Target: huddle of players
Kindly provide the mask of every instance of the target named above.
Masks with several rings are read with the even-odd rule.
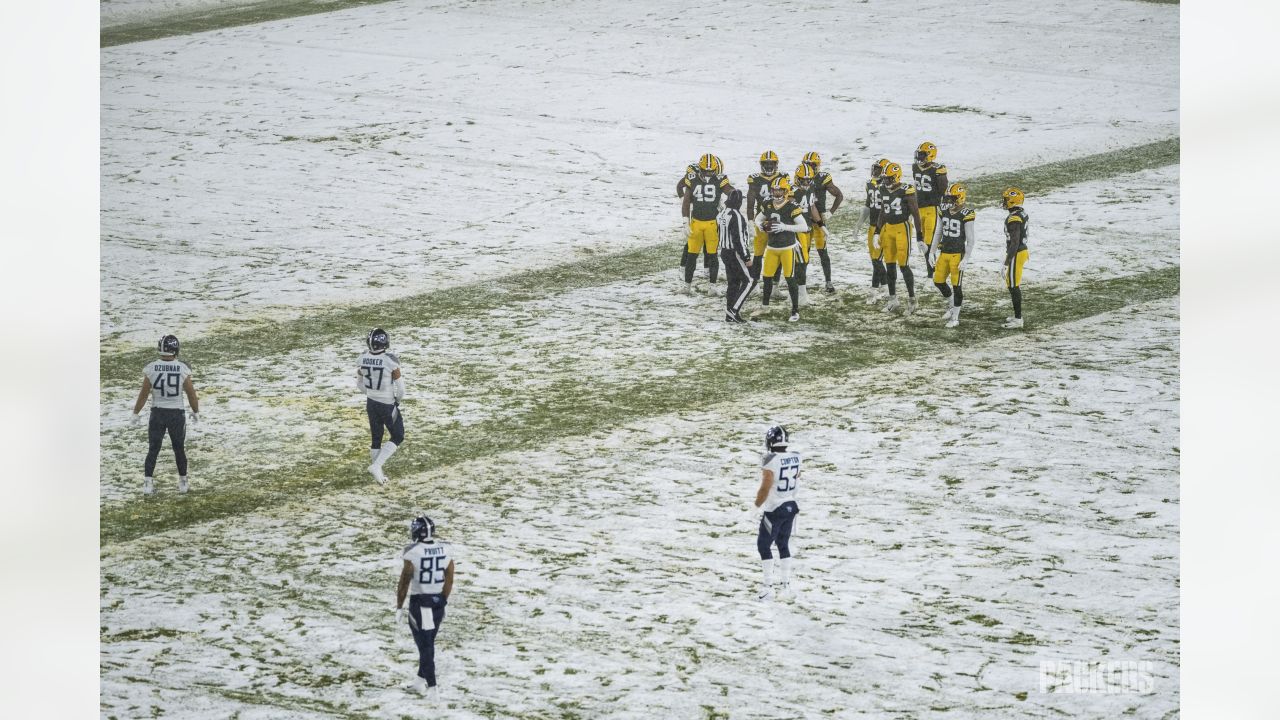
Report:
[[[862,220],[867,223],[867,245],[873,269],[872,290],[866,304],[874,304],[884,299],[884,289],[889,297],[881,311],[893,312],[901,306],[896,293],[896,277],[900,271],[908,290],[908,301],[904,313],[910,316],[917,308],[913,276],[909,263],[908,220],[915,229],[917,248],[924,258],[927,271],[949,306],[943,315],[947,327],[958,327],[963,296],[962,283],[964,259],[971,256],[975,238],[973,224],[976,213],[967,203],[967,188],[961,183],[948,183],[947,168],[936,161],[937,147],[927,140],[917,148],[912,169],[915,184],[901,183],[902,169],[898,164],[882,158],[871,166],[871,176],[866,185],[866,197]],[[1010,187],[1002,195],[1002,201],[1009,214],[1005,221],[1006,241],[1004,276],[1015,314],[1006,319],[1005,328],[1022,328],[1021,285],[1022,270],[1028,256],[1026,244],[1028,217],[1022,207],[1025,197],[1021,190]]]
[[[829,174],[821,170],[821,156],[816,152],[808,152],[792,178],[778,171],[778,155],[770,150],[760,156],[761,171],[748,178],[745,216],[755,230],[751,243],[752,256],[748,263],[751,283],[746,292],[736,293],[727,300],[727,319],[741,320],[741,303],[764,276],[763,305],[769,307],[775,284],[780,276],[786,283],[791,303],[790,321],[799,321],[799,308],[807,303],[807,272],[812,249],[817,248],[827,293],[836,292],[831,280],[831,263],[827,248],[826,224],[845,198]],[[677,196],[682,198],[682,214],[687,221],[688,236],[682,259],[686,292],[692,295],[692,282],[699,254],[703,254],[710,280],[709,293],[714,295],[718,272],[717,249],[720,241],[717,222],[722,197],[731,195],[735,190],[723,172],[723,164],[717,156],[707,153],[695,164],[688,166],[676,189]]]
[[[948,185],[947,167],[937,162],[937,146],[927,141],[918,146],[911,172],[916,183],[902,183],[902,166],[883,158],[872,165],[861,222],[867,222],[867,245],[872,265],[872,289],[867,305],[888,299],[881,311],[889,313],[902,307],[896,291],[899,271],[907,287],[908,299],[904,315],[917,311],[914,276],[909,265],[911,226],[928,273],[948,305],[943,317],[947,327],[958,327],[963,298],[962,281],[964,260],[973,254],[975,212],[967,203],[967,190],[961,182]],[[843,194],[821,167],[818,152],[807,153],[792,180],[778,170],[778,156],[771,150],[760,155],[761,172],[749,176],[746,215],[755,227],[750,288],[738,298],[737,307],[730,300],[727,317],[740,319],[741,302],[764,274],[763,305],[768,306],[778,273],[786,280],[792,303],[791,321],[799,320],[798,308],[807,301],[806,280],[811,245],[818,248],[827,292],[834,292],[825,225],[843,200]],[[676,189],[689,232],[682,259],[686,292],[691,294],[698,253],[704,255],[713,294],[718,272],[716,217],[722,197],[734,191],[717,156],[707,153],[694,165],[688,166]],[[1006,211],[1006,254],[1003,273],[1015,313],[1006,319],[1005,328],[1022,328],[1021,275],[1028,255],[1026,246],[1028,217],[1022,207],[1025,197],[1021,190],[1010,187],[1001,196]],[[825,206],[828,192],[835,198],[830,209]]]

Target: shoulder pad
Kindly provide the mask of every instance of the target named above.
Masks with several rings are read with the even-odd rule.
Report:
[[[753,183],[762,180],[761,173],[753,173],[749,175],[749,182]]]
[[[1016,212],[1010,212],[1009,216],[1006,219],[1006,223],[1017,222],[1022,222],[1023,218]]]
[[[947,169],[945,165],[938,165],[937,170],[936,172],[940,174],[945,174],[947,173]]]
[[[976,211],[972,209],[968,208],[963,208],[964,217],[963,218],[964,221],[970,221],[975,220],[976,216]]]
[[[904,194],[908,195],[915,194],[915,189],[913,184],[907,183],[903,185]]]
[[[385,356],[389,358],[397,364],[400,364],[400,361],[397,355],[392,353],[388,351],[389,352],[385,352]]]
[[[771,452],[767,452],[764,456],[762,460],[762,467],[767,465],[776,457],[776,453]]]
[[[417,542],[416,541],[409,544],[404,547],[401,554],[402,556],[407,553],[416,546]]]
[[[722,177],[718,183],[718,187],[723,188],[731,184],[727,177]]]
[[[803,214],[803,210],[797,206],[793,206],[792,212],[790,213],[792,218]]]

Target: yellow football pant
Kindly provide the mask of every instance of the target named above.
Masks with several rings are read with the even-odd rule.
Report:
[[[811,233],[796,233],[797,238],[800,248],[802,262],[807,263],[809,262],[810,247],[811,239]]]
[[[931,247],[936,227],[938,206],[921,206],[919,210],[924,239],[926,247]]]
[[[753,238],[753,256],[762,256],[764,253],[767,246],[768,233],[758,229]]]
[[[763,258],[762,278],[772,278],[781,265],[783,278],[789,278],[793,276],[797,250],[795,245],[783,248],[766,247]]]
[[[1022,278],[1023,268],[1028,257],[1028,251],[1024,249],[1018,252],[1014,258],[1012,272],[1008,263],[1004,264],[1003,271],[1004,277],[1007,287],[1011,288],[1016,287],[1020,287]]]
[[[883,254],[883,246],[879,249],[876,248],[873,240],[875,233],[875,226],[869,226],[867,232],[867,247],[871,261],[880,260]]]
[[[961,274],[960,263],[963,256],[962,253],[944,253],[938,254],[933,276],[933,283],[943,283],[948,282],[953,286],[961,285]]]
[[[908,241],[908,223],[902,221],[901,223],[887,224],[883,227],[880,233],[880,239],[884,262],[888,264],[907,265],[909,257],[910,245]]]
[[[813,246],[818,250],[822,250],[826,248],[827,242],[827,234],[825,230],[825,226],[817,225],[812,230],[810,234],[813,240]]]
[[[716,220],[703,220],[691,219],[689,223],[690,231],[688,240],[687,249],[690,254],[700,254],[705,250],[708,254],[716,254],[718,247],[718,226]]]

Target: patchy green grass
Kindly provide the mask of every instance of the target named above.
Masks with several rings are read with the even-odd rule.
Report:
[[[123,24],[102,28],[100,32],[100,47],[103,48],[154,39],[191,34],[288,18],[329,12],[354,7],[385,3],[391,0],[264,0],[253,4],[230,7],[212,8],[173,14],[154,19]]]

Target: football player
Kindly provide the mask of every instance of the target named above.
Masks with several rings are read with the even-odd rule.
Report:
[[[678,182],[676,188],[676,194],[677,198],[683,198],[688,189],[690,188],[697,177],[697,164],[691,164],[686,167],[685,173]]]
[[[416,692],[438,700],[434,643],[445,615],[445,609],[454,584],[455,569],[449,544],[438,541],[435,535],[435,524],[428,516],[420,515],[410,523],[410,537],[414,541],[401,552],[402,568],[397,587],[395,615],[396,625],[405,623],[406,609],[403,604],[408,596],[407,621],[419,653],[418,671],[410,687]]]
[[[190,415],[193,426],[198,422],[199,403],[190,368],[177,358],[180,348],[179,339],[173,335],[165,335],[156,343],[160,358],[145,365],[143,382],[134,407],[131,422],[135,427],[141,423],[140,413],[150,395],[152,403],[148,424],[149,447],[144,463],[143,495],[155,494],[154,471],[164,438],[168,434],[179,473],[178,493],[185,493],[189,490],[188,473],[188,460],[185,450],[185,415],[183,401],[184,394],[190,405]]]
[[[762,261],[763,265],[762,274],[764,278],[763,305],[768,308],[774,282],[774,275],[780,270],[787,284],[791,302],[791,314],[788,321],[799,321],[798,304],[798,287],[794,273],[799,254],[797,234],[809,231],[804,211],[792,200],[790,183],[785,176],[775,178],[770,184],[770,200],[759,208],[762,219],[761,226],[768,234],[767,246]]]
[[[719,267],[717,252],[718,246],[718,229],[716,220],[722,197],[734,188],[728,179],[722,175],[723,166],[718,156],[708,153],[699,159],[697,176],[682,200],[682,214],[687,223],[687,255],[684,267],[685,290],[688,295],[693,293],[692,283],[698,255],[702,253],[709,276],[708,294],[714,296]]]
[[[780,595],[790,595],[791,555],[788,542],[799,510],[796,499],[801,468],[801,458],[798,453],[788,451],[789,438],[786,429],[778,424],[768,429],[765,436],[765,453],[762,460],[762,477],[754,502],[754,507],[763,511],[758,527],[757,548],[762,562],[763,584],[758,596],[759,600],[768,600],[774,595],[772,545],[778,548]]]
[[[923,240],[915,190],[911,183],[901,183],[901,167],[896,163],[890,163],[883,172],[878,188],[880,207],[877,214],[875,234],[878,244],[882,247],[890,298],[881,312],[892,312],[900,306],[896,293],[896,275],[900,269],[908,290],[908,304],[904,314],[911,315],[916,309],[913,274],[909,266],[908,220],[914,221],[917,244],[922,244]]]
[[[926,141],[917,146],[912,172],[918,193],[919,214],[923,227],[918,226],[923,234],[925,245],[919,249],[925,261],[927,272],[932,276],[933,268],[930,255],[941,196],[948,186],[947,167],[936,162],[937,148],[933,143]]]
[[[389,351],[390,344],[388,332],[380,328],[374,328],[366,338],[367,351],[360,356],[357,364],[356,385],[366,396],[366,410],[372,438],[370,451],[371,463],[367,470],[379,484],[385,484],[387,480],[382,468],[385,463],[404,442],[403,416],[399,409],[399,402],[404,396],[404,386],[398,357]],[[390,432],[390,442],[383,444],[384,432]]]
[[[814,178],[812,183],[814,200],[816,204],[818,219],[812,232],[813,241],[819,255],[825,283],[824,290],[828,293],[834,293],[835,289],[832,282],[830,258],[827,249],[827,234],[825,227],[844,200],[843,193],[834,183],[829,173],[822,171],[820,155],[814,150],[803,156],[803,162],[814,170]],[[829,209],[827,205],[828,193],[833,199]]]
[[[949,299],[949,306],[943,317],[949,329],[958,326],[962,300],[962,266],[965,258],[971,256],[975,238],[973,228],[976,212],[966,204],[968,190],[960,183],[953,183],[944,195],[937,223],[937,238],[934,244],[938,251],[937,263],[934,269],[933,281],[943,297]]]
[[[1011,186],[1002,193],[1003,207],[1009,211],[1005,221],[1006,243],[1006,255],[1003,268],[1006,285],[1011,297],[1014,315],[1006,318],[1003,328],[1018,329],[1023,327],[1021,280],[1024,266],[1029,256],[1027,244],[1029,217],[1022,207],[1025,200],[1024,192]]]
[[[875,223],[878,217],[879,203],[879,194],[878,187],[884,168],[891,164],[887,158],[881,158],[871,166],[871,175],[866,184],[866,197],[859,224],[866,223],[867,246],[873,268],[872,281],[872,290],[867,299],[866,304],[874,304],[881,300],[887,291],[887,281],[882,249],[875,234]]]
[[[801,208],[811,228],[810,232],[797,233],[797,238],[800,248],[800,256],[795,274],[797,282],[799,303],[801,307],[807,305],[807,269],[810,261],[811,249],[815,231],[820,227],[821,217],[816,203],[814,182],[816,175],[812,167],[803,163],[795,170],[792,192],[792,200]]]
[[[761,172],[749,176],[748,185],[746,217],[754,222],[759,206],[770,201],[770,183],[778,177],[787,177],[786,173],[778,174],[778,156],[774,151],[768,150],[761,154],[759,161]],[[758,282],[762,265],[762,259],[767,245],[768,233],[757,225],[752,243],[753,259],[751,266],[751,276],[754,282]]]

